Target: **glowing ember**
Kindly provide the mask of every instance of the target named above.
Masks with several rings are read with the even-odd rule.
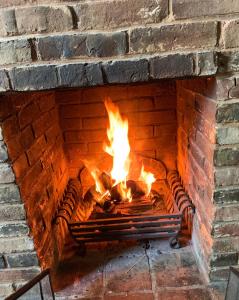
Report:
[[[109,119],[109,127],[107,130],[107,134],[109,142],[109,145],[104,145],[104,151],[113,157],[113,166],[111,172],[111,178],[115,181],[114,185],[120,184],[120,187],[122,198],[131,200],[131,194],[130,189],[127,188],[126,184],[127,176],[129,172],[130,164],[130,160],[129,156],[130,152],[130,147],[128,137],[128,120],[123,118],[120,113],[118,107],[109,99],[105,100],[105,104]]]
[[[152,183],[154,183],[156,180],[154,176],[151,172],[148,172],[144,170],[144,166],[142,166],[141,172],[139,180],[143,181],[146,184],[147,188],[146,196],[148,196],[150,194]]]

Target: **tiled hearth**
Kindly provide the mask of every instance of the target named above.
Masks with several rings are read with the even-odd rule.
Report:
[[[239,54],[239,2],[231,0],[102,0],[93,1],[0,0],[0,299],[12,292],[43,269],[52,267],[56,294],[59,299],[156,299],[217,299],[227,283],[229,266],[239,266]],[[145,243],[115,243],[89,249],[85,257],[80,257],[75,245],[65,243],[70,239],[65,221],[52,222],[57,208],[64,196],[67,184],[70,178],[79,180],[86,159],[93,159],[103,165],[109,163],[101,145],[106,139],[108,122],[104,101],[109,96],[129,122],[129,141],[133,155],[156,160],[168,171],[177,170],[185,190],[196,209],[194,217],[192,234],[183,248],[178,250],[169,249],[166,241],[151,241],[149,249],[145,249]]]

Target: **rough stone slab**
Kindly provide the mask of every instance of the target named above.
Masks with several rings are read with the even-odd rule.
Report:
[[[204,52],[198,54],[198,75],[201,76],[215,75],[217,72],[218,67],[217,64],[217,57],[216,53],[212,52]]]
[[[221,267],[225,266],[236,265],[238,261],[238,253],[221,253],[223,254],[218,254],[212,257],[211,262],[210,260],[210,265],[213,267]]]
[[[19,34],[30,33],[43,32],[66,31],[73,29],[73,24],[72,15],[68,6],[63,5],[59,6],[32,6],[28,7],[16,8],[15,13],[17,27]]]
[[[25,220],[26,216],[25,217],[25,212],[24,205],[22,204],[1,204],[0,207],[0,218],[1,222],[8,221],[16,221]]]
[[[60,80],[60,86],[74,87],[93,86],[98,85],[102,85],[103,83],[103,78],[101,69],[100,64],[85,64],[82,63],[78,64],[73,64],[63,65],[58,67],[58,71]]]
[[[228,147],[226,148],[216,149],[214,152],[214,165],[217,166],[228,166],[239,165],[239,148],[237,147]]]
[[[21,199],[18,187],[16,184],[12,183],[8,184],[0,184],[0,203],[11,203],[9,204],[16,203],[21,203]]]
[[[4,238],[0,238],[0,253],[13,253],[27,251],[32,251],[34,250],[34,246],[33,241],[30,237],[26,237],[26,236],[24,237],[16,237]]]
[[[37,65],[35,66],[23,66],[18,68],[14,68],[9,71],[9,75],[11,79],[13,87],[13,89],[19,91],[36,90],[40,90],[49,89],[57,87],[58,83],[56,71],[54,65]]]
[[[135,53],[146,53],[159,52],[182,49],[195,48],[212,47],[216,46],[217,38],[217,22],[202,22],[198,23],[188,23],[168,25],[163,25],[159,27],[145,27],[133,29],[130,33],[130,52]],[[194,37],[197,36],[197,39]]]
[[[32,61],[31,56],[31,49],[29,41],[25,39],[16,39],[14,40],[1,41],[0,44],[0,63],[1,65],[10,64],[21,62],[30,62]]]
[[[116,61],[105,63],[102,64],[102,66],[105,78],[107,83],[125,83],[140,82],[149,80],[148,61],[145,59],[140,59],[138,60],[126,60]]]
[[[10,89],[9,85],[9,81],[5,70],[0,70],[0,92],[2,92],[6,91]]]
[[[27,267],[38,266],[39,264],[37,256],[35,252],[28,252],[26,253],[20,253],[5,255],[6,261],[7,259],[8,264],[11,268],[20,267]]]
[[[209,4],[207,0],[172,0],[172,4],[173,14],[175,19],[181,19],[198,17],[203,16],[210,16],[224,14],[222,15],[227,14],[239,12],[239,5],[238,1],[218,0],[210,0],[210,5],[207,4]]]
[[[14,182],[15,178],[14,174],[11,167],[8,163],[0,163],[0,184],[2,183],[6,184],[4,183],[10,183]]]
[[[1,237],[5,238],[10,237],[17,237],[21,236],[26,235],[29,233],[29,229],[28,225],[24,222],[25,223],[19,223],[7,222],[5,223],[0,223],[0,239]]]
[[[172,78],[191,76],[195,75],[194,59],[194,55],[192,54],[173,54],[171,55],[155,57],[151,59],[150,60],[150,75],[153,79]]]
[[[81,30],[102,29],[106,29],[108,30],[113,28],[136,25],[137,24],[159,23],[162,19],[166,17],[168,13],[168,1],[166,0],[118,0],[116,1],[106,1],[108,2],[95,1],[87,3],[82,3],[77,5],[73,7],[78,18],[78,28]],[[114,14],[114,18],[112,18],[112,11]]]

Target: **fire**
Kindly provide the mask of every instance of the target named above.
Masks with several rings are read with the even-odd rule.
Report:
[[[147,187],[146,195],[147,197],[150,193],[152,184],[156,181],[156,180],[154,176],[151,172],[148,172],[144,170],[144,166],[142,166],[141,171],[140,177],[139,179],[145,183]]]
[[[109,175],[107,172],[107,178],[109,184],[105,184],[104,178],[102,178],[102,172],[92,163],[85,161],[85,165],[90,172],[95,182],[95,191],[97,194],[97,201],[102,202],[109,196],[111,196],[112,189],[115,187],[122,200],[131,202],[133,197],[131,190],[127,185],[127,181],[130,169],[131,162],[130,159],[130,146],[128,136],[128,120],[121,115],[118,107],[108,98],[104,102],[108,114],[109,122],[109,126],[107,130],[108,143],[103,145],[103,150],[113,158],[112,168]],[[147,196],[150,194],[152,183],[156,181],[156,180],[153,174],[144,170],[144,166],[142,166],[141,173],[138,179],[143,182],[146,187],[145,195]]]
[[[104,145],[104,151],[113,157],[113,164],[111,172],[111,178],[115,181],[114,185],[120,184],[121,192],[123,199],[127,199],[131,200],[131,194],[130,189],[128,189],[126,184],[127,176],[129,172],[130,164],[130,160],[129,156],[130,152],[130,147],[128,137],[128,120],[123,118],[120,113],[119,109],[109,98],[105,102],[105,106],[108,114],[109,120],[109,127],[107,130],[107,134],[109,142],[109,145]]]

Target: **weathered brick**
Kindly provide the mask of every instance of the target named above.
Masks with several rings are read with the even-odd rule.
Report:
[[[14,162],[12,166],[17,180],[25,175],[29,167],[29,165],[26,154],[24,153],[18,157]]]
[[[34,141],[34,135],[32,129],[32,127],[31,126],[27,126],[24,130],[21,131],[20,137],[20,141],[21,145],[24,150],[28,149],[33,143]]]
[[[238,165],[239,163],[239,149],[236,147],[228,147],[226,148],[216,149],[214,153],[214,164],[217,166],[229,166]]]
[[[215,173],[215,183],[217,187],[224,186],[228,186],[235,185],[239,184],[239,168],[237,167],[224,167],[222,168],[216,168]]]
[[[233,221],[231,222],[222,222],[214,224],[213,229],[213,236],[218,237],[238,236],[239,236],[239,226],[238,222]]]
[[[37,183],[38,178],[42,172],[42,166],[40,161],[38,161],[28,172],[21,181],[20,186],[21,195],[25,198],[27,194],[28,196],[31,192],[32,187]]]
[[[239,189],[231,187],[231,188],[224,189],[215,191],[214,194],[214,201],[217,203],[230,203],[239,202]]]
[[[217,112],[216,119],[218,123],[239,122],[239,103],[227,103],[223,105],[218,107]]]
[[[3,237],[16,237],[24,235],[27,235],[29,231],[29,229],[26,223],[20,223],[6,222],[8,223],[4,223],[0,224],[0,238]]]
[[[13,183],[9,183],[11,184],[0,184],[0,203],[12,203],[21,202],[20,197],[19,190],[17,185]]]
[[[106,111],[103,103],[99,103],[91,104],[90,103],[88,104],[70,105],[62,106],[60,110],[61,117],[66,118],[74,118],[93,117],[99,117],[106,116]]]
[[[54,106],[55,108],[55,97],[54,92],[50,92],[48,93],[45,92],[38,94],[38,97],[36,101],[39,107],[41,112],[45,112],[51,110]]]
[[[13,35],[17,33],[16,23],[15,16],[15,10],[10,8],[10,9],[1,10],[0,15],[0,25],[1,23],[0,35],[6,36],[7,35]]]
[[[37,66],[25,67],[19,67],[14,68],[9,71],[9,75],[14,89],[19,91],[34,90],[39,90],[55,88],[57,85],[57,77],[55,67],[54,65],[35,65]]]
[[[20,142],[20,135],[14,137],[6,142],[8,153],[9,159],[11,162],[13,161],[21,155],[23,151],[24,151]]]
[[[211,258],[210,265],[213,267],[220,267],[232,265],[236,265],[238,262],[238,253],[225,253],[221,254],[218,254]]]
[[[2,127],[4,139],[6,141],[13,137],[17,134],[19,133],[19,126],[18,121],[16,116],[11,116],[3,122]]]
[[[101,69],[99,64],[95,63],[89,64],[77,63],[79,64],[74,64],[62,65],[58,67],[58,71],[60,79],[60,85],[62,86],[73,87],[90,86],[99,85],[103,84],[103,77]]]
[[[2,271],[0,271],[0,282],[2,283],[13,282],[17,282],[22,281],[22,282],[26,281],[30,281],[34,277],[40,273],[40,268],[36,267],[31,267],[33,268],[24,268],[16,270],[17,269],[9,269]]]
[[[2,283],[4,284],[0,284],[0,297],[4,298],[3,299],[7,296],[13,293],[14,291],[14,289],[12,283]]]
[[[239,143],[239,127],[233,126],[229,126],[225,127],[221,127],[217,128],[216,133],[216,135],[217,143],[221,145],[234,144],[235,144]]]
[[[116,32],[112,34],[102,34],[88,35],[86,41],[86,46],[88,51],[88,55],[90,56],[103,57],[108,57],[113,56],[122,55],[126,54],[127,50],[126,37],[126,33],[124,32]]]
[[[63,37],[61,36],[55,35],[57,36],[48,36],[37,38],[36,41],[38,55],[40,56],[41,60],[51,60],[60,59],[62,56],[64,52],[63,45]]]
[[[15,178],[15,177],[13,173],[11,166],[7,163],[0,163],[0,183],[10,183],[14,182]]]
[[[233,87],[229,90],[229,94],[230,98],[239,98],[239,85],[238,85],[234,87]]]
[[[26,126],[30,124],[40,115],[40,111],[38,106],[33,102],[30,103],[30,104],[26,106],[21,109],[18,115],[18,117],[20,128],[24,128]]]
[[[107,83],[129,83],[136,82],[147,81],[149,76],[148,65],[148,61],[145,59],[139,59],[137,60],[126,60],[114,61],[106,63],[102,65]]]
[[[34,143],[26,152],[29,164],[32,165],[41,157],[42,153],[46,150],[46,145],[47,147],[45,136],[42,136],[37,139],[36,139]]]
[[[233,204],[229,206],[225,206],[225,204],[221,207],[216,207],[215,218],[216,223],[218,221],[222,222],[227,221],[239,221],[239,205],[237,204]]]
[[[229,98],[229,90],[235,86],[235,81],[233,77],[230,78],[229,79],[227,75],[225,76],[219,77],[215,77],[209,78],[205,81],[206,80],[202,81],[207,84],[206,85],[203,89],[203,90],[199,91],[215,100],[225,100]],[[199,89],[201,89],[200,86]]]
[[[11,268],[22,267],[27,267],[38,266],[38,259],[36,255],[37,254],[33,252],[27,253],[20,253],[8,255],[5,255],[6,258],[8,263]]]
[[[86,3],[82,3],[74,7],[77,16],[79,20],[78,25],[79,30],[100,29],[107,29],[120,27],[127,26],[131,26],[135,24],[150,23],[157,23],[167,16],[168,10],[168,1],[164,0],[154,1],[156,0],[134,0],[130,1],[124,0],[117,0],[119,1],[96,2]],[[112,18],[112,10],[114,13],[114,18]]]
[[[221,253],[234,252],[238,252],[239,250],[239,237],[226,237],[224,238],[215,238],[214,240],[213,249],[215,252],[216,253]]]
[[[200,23],[189,23],[169,25],[163,25],[159,27],[145,28],[137,28],[132,30],[130,34],[130,52],[136,53],[159,52],[181,49],[209,47],[215,47],[217,40],[217,22],[202,22]],[[197,35],[197,39],[193,39],[195,35]]]
[[[21,39],[18,40],[14,40],[4,41],[0,42],[0,64],[2,65],[7,64],[11,64],[21,62],[30,62],[32,61],[31,56],[31,51],[30,44],[27,40]]]
[[[47,113],[42,114],[39,118],[35,120],[32,124],[33,131],[36,138],[40,137],[43,133],[44,134],[47,129],[52,125],[53,121],[53,118],[52,120],[50,112],[45,112]]]
[[[234,50],[236,51],[222,51],[218,52],[218,67],[219,65],[218,71],[219,73],[223,73],[238,72],[239,70],[239,55],[238,51]]]
[[[219,0],[211,0],[209,6],[207,0],[183,0],[185,1],[177,0],[173,0],[172,9],[173,7],[173,14],[175,19],[181,19],[198,17],[203,16],[210,16],[223,14],[227,14],[239,12],[239,4],[237,1]]]
[[[0,163],[3,162],[5,162],[8,158],[7,149],[5,143],[1,141],[0,144]]]
[[[0,92],[9,90],[10,89],[9,82],[6,72],[6,71],[1,69],[0,72]]]
[[[1,204],[0,209],[0,219],[2,222],[9,221],[21,221],[25,220],[25,210],[23,204],[14,204],[10,203],[12,204]],[[11,202],[11,199],[9,199],[10,201],[8,202]]]
[[[150,59],[150,75],[153,79],[170,78],[175,78],[180,77],[191,76],[195,74],[194,61],[194,55],[192,54],[171,54],[173,55],[160,56]]]
[[[238,43],[239,35],[239,23],[238,18],[237,20],[225,21],[222,25],[222,37],[225,48],[234,48],[239,46],[239,41]]]
[[[5,264],[5,262],[3,256],[0,256],[0,269],[2,269],[6,267]],[[0,295],[1,297],[1,293]]]
[[[69,7],[65,6],[32,6],[28,7],[16,8],[15,12],[17,28],[19,33],[27,33],[44,32],[65,31],[73,29],[73,22],[71,13]]]
[[[34,250],[33,240],[30,238],[26,236],[22,236],[24,237],[17,237],[1,238],[0,241],[0,253],[11,253],[25,251],[30,251]]]
[[[199,74],[200,76],[213,75],[217,73],[218,66],[217,63],[217,57],[216,53],[212,52],[203,52],[198,54],[198,64]]]

